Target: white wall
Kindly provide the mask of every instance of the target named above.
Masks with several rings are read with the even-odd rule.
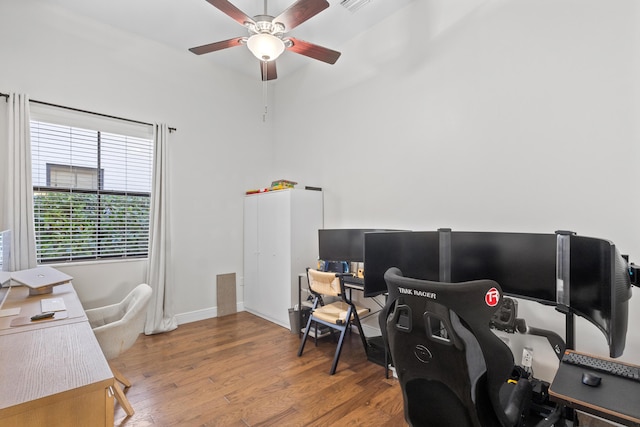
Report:
[[[172,254],[173,275],[179,287],[174,309],[188,319],[215,313],[215,274],[242,271],[242,192],[282,177],[325,188],[325,227],[392,227],[425,230],[448,227],[458,230],[548,232],[563,229],[612,240],[634,260],[640,261],[640,242],[635,214],[640,203],[633,193],[638,181],[633,172],[638,160],[638,92],[639,12],[636,0],[416,0],[367,33],[337,48],[344,53],[335,66],[315,62],[292,77],[277,80],[271,123],[261,123],[261,82],[208,65],[188,52],[176,51],[47,6],[45,2],[0,0],[0,59],[0,92],[25,92],[35,99],[151,122],[166,122],[179,130],[171,136]],[[137,262],[67,267],[87,307],[116,299],[144,278],[144,263]],[[555,314],[538,305],[523,303],[520,311],[536,326],[562,329]],[[605,354],[604,337],[588,323],[579,322],[578,348]],[[640,362],[640,336],[629,333],[625,358]],[[544,344],[538,344],[533,357],[543,375],[551,362]],[[632,301],[631,325],[640,324],[640,300]]]
[[[170,177],[172,232],[172,255],[173,279],[177,285],[174,311],[187,319],[215,315],[216,299],[215,282],[217,274],[236,272],[242,278],[242,203],[244,191],[266,182],[266,171],[271,170],[272,148],[270,143],[271,123],[262,123],[262,83],[213,66],[187,51],[177,51],[49,6],[45,2],[0,0],[0,14],[3,22],[0,28],[0,92],[28,93],[32,99],[148,122],[164,122],[178,130],[169,137],[171,170]],[[119,300],[130,289],[145,279],[146,261],[83,264],[60,267],[75,278],[74,283],[86,308]],[[241,303],[242,288],[239,280],[238,298]]]
[[[512,231],[552,233],[560,228],[613,241],[636,262],[640,262],[640,223],[637,219],[640,200],[632,195],[639,182],[636,171],[639,162],[638,101],[639,11],[637,1],[568,0],[415,1],[361,37],[341,46],[342,56],[334,68],[310,67],[278,85],[277,168],[281,174],[319,183],[325,190],[325,227],[380,227],[434,230],[440,227],[476,231]],[[524,304],[521,309],[532,325],[565,330],[561,318],[538,304]],[[581,349],[607,355],[604,336],[590,324],[579,324],[578,345]],[[640,336],[632,331],[640,319],[640,299],[633,301],[626,357],[640,363]],[[316,90],[313,81],[331,80],[333,91]],[[326,156],[321,162],[296,161],[311,153]],[[547,351],[544,343],[537,354]]]

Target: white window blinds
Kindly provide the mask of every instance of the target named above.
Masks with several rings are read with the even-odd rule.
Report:
[[[153,155],[153,141],[143,132],[128,132],[137,135],[117,134],[102,129],[114,130],[113,120],[108,119],[105,126],[100,126],[100,118],[90,117],[85,123],[91,124],[92,128],[78,127],[64,123],[64,112],[48,121],[41,120],[48,116],[35,113],[31,122],[32,160],[32,174],[34,194],[34,214],[37,254],[40,263],[146,256],[148,251],[150,198]],[[78,123],[77,117],[70,117],[69,123]],[[129,124],[119,130],[127,131]],[[83,116],[74,111],[72,116]]]

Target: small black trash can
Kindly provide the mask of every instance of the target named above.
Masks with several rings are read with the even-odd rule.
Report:
[[[302,312],[293,308],[288,309],[290,324],[290,330],[292,334],[299,334],[306,325],[310,314],[311,308],[309,307],[302,307]]]

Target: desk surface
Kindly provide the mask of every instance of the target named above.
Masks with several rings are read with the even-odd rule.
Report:
[[[86,420],[91,425],[113,424],[113,403],[109,404],[105,391],[114,383],[113,375],[87,319],[81,304],[71,284],[54,287],[54,293],[38,296],[28,296],[28,288],[13,287],[4,308],[21,307],[21,314],[0,319],[0,420],[45,419],[52,413],[66,416],[57,423],[73,420]],[[61,320],[38,321],[24,326],[11,327],[12,318],[29,316],[41,312],[40,299],[51,297],[63,297],[69,316]],[[83,418],[77,413],[83,413]]]
[[[87,321],[85,313],[81,303],[71,283],[55,286],[52,293],[33,296],[29,296],[29,288],[25,286],[20,286],[12,287],[9,295],[2,308],[5,309],[20,308],[20,314],[13,316],[0,317],[0,336],[10,334],[23,332],[31,330],[60,326],[66,324]],[[30,319],[31,316],[42,312],[40,301],[46,298],[59,298],[63,298],[67,312],[67,318],[59,320],[52,319],[33,322],[27,322],[28,324],[21,326],[11,326],[12,321],[15,323],[16,318],[23,318]]]
[[[561,363],[549,390],[549,394],[553,400],[559,401],[571,407],[626,425],[640,425],[640,382],[635,381],[608,374],[602,372],[592,371],[602,378],[601,384],[597,387],[593,387],[582,384],[581,380],[583,372],[588,371],[588,369],[566,363]]]
[[[103,389],[113,383],[113,376],[88,322],[79,322],[48,328],[43,328],[21,333],[7,335],[0,337],[0,345],[3,350],[0,354],[0,377],[3,381],[0,385],[0,410],[18,405],[23,404],[71,390],[89,386]]]

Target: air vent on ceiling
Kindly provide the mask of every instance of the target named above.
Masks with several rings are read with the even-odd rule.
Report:
[[[345,8],[351,12],[355,12],[367,4],[372,0],[342,0],[340,4],[345,7]]]

